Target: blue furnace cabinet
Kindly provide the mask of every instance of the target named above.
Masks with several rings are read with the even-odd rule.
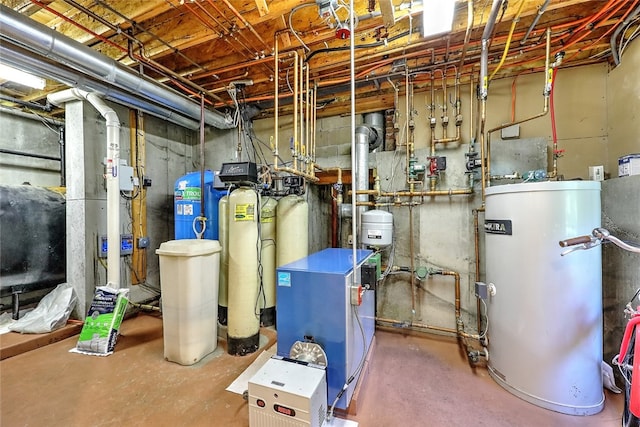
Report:
[[[361,306],[352,305],[350,297],[353,271],[353,251],[349,249],[330,248],[277,268],[277,354],[289,358],[289,352],[295,341],[304,341],[306,337],[310,337],[323,348],[327,356],[327,373],[328,405],[331,405],[350,376],[357,375],[336,405],[336,408],[344,409],[348,407],[360,373],[359,368],[371,344],[375,328],[375,290],[366,290],[362,296]],[[360,267],[373,253],[368,250],[357,250],[356,283],[360,284]]]

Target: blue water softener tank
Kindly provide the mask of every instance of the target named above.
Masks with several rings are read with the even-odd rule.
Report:
[[[200,215],[201,207],[201,171],[189,173],[181,177],[176,181],[174,189],[174,201],[175,235],[175,240],[197,238],[194,229],[194,219]],[[205,170],[204,177],[204,213],[207,220],[203,239],[218,240],[218,201],[226,194],[226,190],[217,189],[214,185],[215,183],[215,173],[210,170]],[[196,226],[197,231],[201,231],[201,225],[199,221]]]

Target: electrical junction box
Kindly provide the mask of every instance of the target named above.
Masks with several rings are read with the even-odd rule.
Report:
[[[327,389],[325,367],[306,363],[302,364],[275,356],[265,363],[248,382],[249,427],[270,427],[274,426],[301,427],[321,427],[325,421],[327,410]]]
[[[501,139],[519,138],[520,134],[520,127],[517,123],[516,125],[512,125],[505,128],[501,129]]]
[[[134,168],[126,165],[121,165],[118,172],[119,178],[119,185],[121,191],[134,191],[134,178],[133,174]]]
[[[134,246],[134,240],[132,234],[121,234],[120,237],[121,242],[120,249],[120,256],[132,255]],[[98,235],[98,258],[107,258],[108,246],[108,240],[106,235]]]
[[[475,282],[475,296],[480,299],[485,300],[488,298],[488,289],[486,284],[482,282]]]
[[[361,266],[361,280],[362,286],[371,289],[375,289],[376,284],[378,279],[377,278],[377,269],[375,264],[366,263]]]
[[[333,402],[349,378],[355,377],[336,404],[336,408],[344,410],[348,408],[360,374],[358,367],[368,352],[375,331],[375,291],[370,289],[362,291],[360,306],[351,306],[351,289],[355,279],[356,284],[361,283],[361,269],[373,253],[369,250],[357,250],[354,273],[353,250],[338,248],[329,248],[291,263],[278,267],[276,279],[276,311],[278,330],[277,354],[282,357],[289,357],[290,350],[295,343],[309,337],[324,350],[327,360],[327,402]]]

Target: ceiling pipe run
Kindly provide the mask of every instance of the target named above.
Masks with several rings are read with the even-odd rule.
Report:
[[[199,128],[199,123],[175,112],[165,107],[154,104],[143,99],[132,93],[110,86],[101,80],[90,78],[73,69],[64,66],[48,58],[42,57],[15,45],[8,48],[9,43],[2,43],[0,47],[0,56],[3,62],[15,67],[67,85],[82,90],[100,92],[105,99],[134,108],[189,129],[195,130]]]
[[[106,149],[106,172],[105,177],[106,181],[107,195],[107,285],[118,290],[120,277],[120,236],[119,193],[120,189],[118,176],[120,153],[119,140],[120,122],[114,110],[110,107],[96,94],[73,88],[47,95],[47,99],[52,105],[61,106],[71,101],[86,100],[105,118],[107,130]]]
[[[0,40],[21,46],[33,52],[56,61],[92,77],[104,80],[130,94],[155,104],[163,105],[170,110],[195,120],[200,120],[200,106],[187,97],[133,71],[118,62],[99,53],[92,49],[22,15],[5,6],[0,5]],[[221,129],[230,129],[235,127],[231,117],[214,110],[205,110],[205,124]]]

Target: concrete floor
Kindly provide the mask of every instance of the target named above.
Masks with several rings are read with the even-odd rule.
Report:
[[[248,408],[241,396],[224,390],[259,354],[235,358],[225,353],[223,340],[215,352],[193,366],[182,366],[163,360],[162,319],[153,315],[140,315],[124,322],[115,353],[105,358],[69,353],[78,339],[74,336],[0,361],[0,425],[4,427],[29,426],[248,426]],[[540,408],[511,395],[491,380],[484,368],[470,368],[453,339],[442,337],[406,335],[396,331],[378,330],[367,379],[359,395],[357,414],[348,416],[364,427],[427,426],[586,426],[599,427],[620,426],[621,396],[606,392],[606,408],[599,414],[587,417],[568,416]],[[275,342],[275,332],[266,329],[261,332],[265,349]],[[1,336],[0,344],[3,348],[9,343],[30,338]]]

